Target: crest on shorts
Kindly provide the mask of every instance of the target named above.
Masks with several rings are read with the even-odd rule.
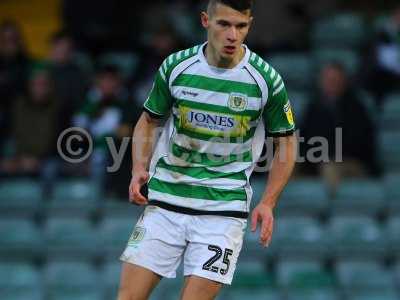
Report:
[[[141,240],[143,240],[146,230],[145,228],[140,226],[136,226],[133,231],[129,239],[128,244],[130,246],[138,244]]]
[[[284,107],[283,109],[284,111],[289,124],[292,125],[294,124],[294,120],[292,111],[290,101],[288,101]]]
[[[232,93],[229,95],[228,106],[229,108],[234,111],[244,111],[247,107],[248,102],[247,95],[239,93]]]

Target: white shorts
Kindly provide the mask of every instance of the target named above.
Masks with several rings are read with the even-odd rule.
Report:
[[[184,276],[194,275],[226,284],[231,284],[237,261],[242,246],[244,234],[248,220],[229,217],[204,215],[196,216],[173,212],[154,206],[148,206],[138,221],[128,242],[125,250],[121,256],[122,261],[130,263],[144,267],[163,277],[176,278],[176,271],[183,257],[184,261]]]

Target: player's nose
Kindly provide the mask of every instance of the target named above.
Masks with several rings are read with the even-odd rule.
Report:
[[[237,41],[238,35],[237,29],[233,26],[228,30],[227,37],[230,42],[234,42]]]

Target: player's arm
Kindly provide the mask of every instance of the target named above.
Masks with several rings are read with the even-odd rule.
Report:
[[[279,196],[287,183],[293,170],[297,153],[297,141],[294,133],[295,125],[290,103],[283,82],[275,84],[275,88],[271,89],[269,98],[263,112],[263,116],[268,133],[268,135],[274,137],[275,151],[271,169],[268,178],[268,182],[261,200],[252,213],[252,218],[251,223],[252,231],[256,230],[258,222],[261,222],[260,241],[262,245],[267,246],[271,240],[273,228],[273,210],[277,203]]]
[[[132,169],[132,179],[129,189],[130,201],[140,205],[144,205],[147,204],[147,200],[140,192],[140,188],[148,181],[149,177],[148,171],[155,143],[156,143],[156,128],[160,126],[161,121],[160,120],[167,115],[168,115],[172,106],[172,98],[164,71],[161,67],[157,72],[153,86],[148,98],[144,104],[144,109],[145,111],[141,116],[134,130],[132,148],[132,160],[133,164]]]
[[[129,197],[130,201],[140,205],[144,205],[147,204],[147,200],[140,192],[141,187],[146,183],[149,177],[148,170],[156,139],[157,129],[161,123],[160,119],[152,117],[149,113],[143,112],[134,129],[132,147],[132,178],[129,190]]]
[[[277,203],[279,196],[287,183],[294,168],[297,150],[297,143],[295,135],[293,134],[289,136],[274,138],[275,150],[275,154],[272,162],[272,166],[268,178],[268,183],[262,197],[261,201],[253,211],[252,216],[252,231],[256,231],[257,223],[261,221],[260,241],[262,245],[267,246],[270,242],[272,235],[274,218],[273,217],[273,210]]]

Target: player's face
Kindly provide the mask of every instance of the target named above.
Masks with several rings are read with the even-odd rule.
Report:
[[[230,60],[241,54],[241,46],[245,39],[249,31],[252,20],[250,9],[243,12],[240,12],[222,4],[217,4],[212,14],[202,13],[202,25],[208,30],[208,41],[212,48],[218,53],[221,58]]]

